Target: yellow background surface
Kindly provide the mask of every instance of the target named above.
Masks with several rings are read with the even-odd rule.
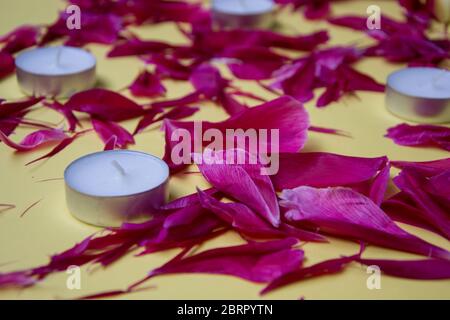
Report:
[[[53,158],[28,166],[24,164],[49,151],[48,149],[19,154],[0,143],[0,203],[15,204],[16,208],[0,214],[0,273],[46,264],[50,255],[64,250],[100,229],[79,222],[69,214],[65,204],[63,179],[41,182],[44,179],[62,178],[65,167],[73,160],[88,153],[102,150],[103,145],[94,132],[79,139]],[[347,155],[372,157],[386,155],[393,160],[425,161],[448,157],[448,153],[437,149],[400,147],[383,137],[387,128],[403,122],[386,111],[383,94],[358,92],[356,96],[348,97],[323,109],[317,109],[312,101],[306,104],[313,125],[336,128],[351,132],[353,139],[311,132],[304,151],[325,151]],[[262,297],[272,299],[339,299],[450,298],[450,281],[416,281],[382,276],[381,290],[367,290],[366,283],[368,275],[363,267],[353,264],[341,274],[321,277],[289,286]],[[179,251],[171,250],[138,258],[130,254],[108,268],[90,267],[82,269],[82,290],[70,290],[66,288],[67,273],[53,274],[35,287],[23,290],[0,290],[0,299],[37,299],[72,298],[107,290],[120,289],[141,278],[150,270],[161,265]],[[262,286],[228,276],[208,275],[172,275],[157,277],[148,283],[152,289],[127,295],[122,298],[163,299],[260,299],[258,293]],[[43,24],[53,22],[64,3],[56,0],[1,0],[0,5],[0,35],[21,24]],[[98,60],[98,76],[102,87],[115,90],[126,87],[145,66],[136,58],[105,59],[108,46],[88,45]],[[324,22],[308,22],[298,13],[283,11],[277,17],[281,31],[287,34],[307,33],[324,28],[328,29],[331,36],[330,45],[355,43],[361,45],[370,41],[361,33],[330,26]],[[351,254],[357,252],[358,244],[330,237],[330,244],[307,243],[303,246],[307,259],[304,264],[309,265],[344,254]],[[155,26],[146,26],[134,29],[143,39],[163,39],[178,44],[185,40],[172,23],[165,23]],[[136,144],[129,148],[162,156],[164,144],[163,133],[155,127],[136,137]],[[207,187],[206,182],[197,174],[174,176],[170,182],[171,198],[194,192],[196,187]],[[359,63],[356,67],[383,83],[389,73],[404,66],[387,63],[377,58],[369,58]],[[349,14],[365,15],[367,6],[373,2],[351,1],[333,4],[333,10],[336,15]],[[414,259],[418,256],[370,246],[363,255],[368,258]],[[192,119],[222,120],[227,117],[220,107],[206,102]],[[14,75],[0,82],[0,97],[10,100],[22,97]],[[203,245],[200,250],[242,243],[242,239],[230,232]],[[432,233],[406,225],[401,225],[407,230],[437,245],[450,249],[448,241]],[[181,96],[191,91],[190,83],[166,81],[169,99]],[[29,114],[28,117],[56,123],[62,122],[61,116],[51,110],[39,109]],[[267,98],[275,97],[250,81],[236,81],[241,88]],[[401,11],[394,1],[379,1],[383,13],[400,17]],[[31,130],[20,128],[12,137],[16,142]],[[24,209],[38,200],[42,200],[24,216],[20,217]],[[128,121],[123,125],[132,131],[137,121]],[[389,192],[395,191],[391,184]]]

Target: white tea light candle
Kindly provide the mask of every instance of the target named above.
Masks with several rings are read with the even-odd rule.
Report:
[[[275,6],[274,2],[271,0],[213,0],[211,10],[214,23],[221,28],[269,28],[273,22],[273,13]]]
[[[444,69],[425,67],[414,67],[400,70],[390,74],[387,80],[386,93],[386,104],[388,109],[394,114],[402,118],[416,122],[427,123],[441,123],[450,122],[450,72]]]
[[[64,176],[66,187],[66,198],[69,211],[78,219],[91,224],[106,227],[118,227],[124,222],[136,222],[148,219],[159,207],[165,203],[166,193],[166,186],[169,175],[169,168],[163,160],[146,153],[124,150],[114,150],[95,153],[87,155],[76,160],[69,165],[65,171]]]
[[[53,47],[46,47],[29,50],[22,53],[16,59],[16,73],[19,85],[26,94],[36,96],[59,97],[68,97],[76,92],[85,90],[94,86],[96,80],[95,77],[96,59],[92,54],[80,48],[64,46],[57,46]]]

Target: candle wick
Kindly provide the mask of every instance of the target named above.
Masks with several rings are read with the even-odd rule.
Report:
[[[125,170],[120,164],[117,160],[113,160],[112,163],[115,168],[119,171],[122,176],[125,176],[126,175],[126,171]]]

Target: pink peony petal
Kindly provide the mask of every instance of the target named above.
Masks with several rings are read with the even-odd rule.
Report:
[[[326,106],[330,103],[339,100],[345,93],[352,93],[359,90],[379,92],[384,91],[384,86],[378,83],[370,77],[355,70],[351,65],[362,57],[363,51],[352,47],[333,47],[327,49],[315,51],[309,55],[296,61],[290,65],[286,65],[273,73],[276,79],[271,86],[274,89],[282,89],[284,93],[292,96],[303,102],[311,100],[314,96],[314,90],[317,88],[326,88],[325,92],[319,98],[317,102],[318,107]]]
[[[155,41],[147,41],[136,38],[132,38],[125,41],[120,42],[113,47],[111,51],[108,52],[108,57],[118,57],[140,55],[157,54],[162,53],[170,49],[174,48],[173,46],[163,42]]]
[[[239,157],[241,153],[246,153],[242,150],[228,150],[226,151],[219,151],[210,157],[208,153],[203,154],[203,163],[198,165],[201,172],[207,181],[212,184],[214,188],[247,205],[263,218],[277,228],[280,223],[280,213],[277,198],[273,187],[269,177],[262,175],[262,165],[258,164],[229,164],[224,162],[230,155]],[[222,164],[213,162],[216,155],[222,162]],[[235,188],[237,184],[240,188]]]
[[[144,60],[148,63],[153,64],[156,66],[155,72],[159,75],[163,77],[168,77],[172,79],[179,80],[188,80],[193,70],[194,66],[182,64],[178,59],[173,58],[165,56],[160,54],[161,55],[153,55],[148,59]]]
[[[450,53],[448,52],[448,48],[450,41],[433,41],[426,38],[413,35],[405,35],[397,34],[382,40],[376,45],[367,49],[365,54],[368,56],[380,56],[391,62],[401,62],[416,66],[438,66],[441,62],[450,57]]]
[[[450,158],[441,159],[437,160],[422,162],[395,161],[390,162],[392,165],[400,169],[408,168],[412,168],[421,172],[427,177],[430,177],[437,174],[441,173],[445,170],[450,169]]]
[[[164,95],[166,91],[166,89],[161,82],[158,76],[155,75],[146,71],[142,71],[134,81],[129,87],[130,91],[134,96],[141,97],[152,97]]]
[[[230,275],[254,282],[268,282],[298,267],[301,263],[303,259],[303,251],[291,248],[297,241],[291,237],[283,240],[277,240],[265,242],[254,242],[243,245],[208,250],[191,256],[177,257],[164,265],[150,272],[150,277],[167,274],[186,273],[205,273]]]
[[[0,130],[0,140],[10,147],[19,151],[30,151],[35,149],[45,144],[53,142],[59,142],[69,137],[60,129],[43,129],[39,130],[27,135],[20,143],[16,143],[11,140]]]
[[[439,234],[439,230],[432,226],[425,218],[422,213],[420,208],[417,208],[415,204],[409,199],[409,196],[401,192],[400,192],[388,199],[382,203],[381,207],[393,220],[411,225],[431,231]]]
[[[377,203],[380,203],[386,190],[389,173],[389,167],[387,157],[369,158],[353,157],[329,153],[319,153],[280,153],[279,158],[280,165],[278,173],[270,177],[275,187],[278,190],[294,188],[300,186],[308,186],[321,188],[326,187],[347,186],[365,194]]]
[[[243,44],[247,47],[255,47],[278,48],[302,51],[312,51],[318,46],[328,41],[329,37],[326,31],[319,31],[311,34],[294,36],[289,36],[271,31],[259,30],[238,29],[230,30],[221,30],[217,31],[210,29],[199,32],[194,32],[192,48],[194,52],[204,58],[219,57],[227,50],[234,47],[242,46]]]
[[[67,121],[69,125],[69,131],[74,132],[75,132],[77,126],[81,126],[80,122],[79,121],[74,114],[71,109],[70,109],[66,106],[56,101],[51,101],[53,102],[44,102],[44,105],[50,108],[55,110],[63,115]]]
[[[394,180],[395,184],[411,199],[416,207],[420,209],[421,216],[426,222],[430,224],[449,240],[450,238],[450,216],[448,213],[448,208],[450,208],[450,198],[441,195],[441,202],[445,202],[445,204],[441,205],[439,200],[433,198],[434,185],[435,181],[423,177],[420,172],[411,168],[404,168],[401,172]],[[447,170],[444,176],[445,181],[444,182],[445,188],[447,188],[449,175],[450,170]],[[426,191],[427,183],[431,185],[431,193]],[[438,180],[437,187],[440,191],[440,182]],[[439,175],[434,176],[439,178]]]
[[[135,0],[126,2],[124,0],[124,5],[121,9],[126,15],[131,16],[134,24],[141,24],[147,22],[155,23],[168,21],[173,22],[183,22],[195,24],[197,21],[201,21],[208,12],[205,12],[199,3],[190,3],[183,1],[177,1],[154,0],[150,1],[144,0]]]
[[[33,46],[37,44],[39,33],[40,35],[40,28],[33,26],[25,25],[17,28],[12,31],[4,36],[0,37],[0,43],[5,43],[1,51],[6,53],[13,54],[18,52],[22,50]]]
[[[26,165],[29,165],[38,161],[49,158],[55,155],[64,149],[80,136],[90,130],[86,130],[74,134],[70,137],[65,138],[48,153],[38,158],[27,163]]]
[[[167,119],[177,120],[189,117],[199,111],[199,108],[186,106],[180,105],[182,106],[177,106],[167,112],[161,113],[159,109],[153,108],[148,111],[146,111],[146,115],[140,120],[133,134],[134,135],[141,132],[146,128],[151,125],[157,122],[162,120]]]
[[[410,23],[416,24],[425,28],[429,25],[430,21],[434,16],[434,0],[428,0],[424,1],[418,0],[399,0],[398,2],[406,11],[406,15]]]
[[[137,117],[143,115],[144,111],[142,107],[131,100],[115,92],[104,89],[92,89],[85,91],[74,94],[65,104],[68,109],[87,113],[90,115],[100,119],[114,121],[121,121]]]
[[[111,150],[115,148],[125,149],[128,144],[134,144],[135,142],[133,136],[125,129],[119,125],[113,122],[109,121],[101,120],[93,118],[92,123],[94,129],[98,135],[107,147],[105,150]],[[112,145],[110,145],[110,141],[114,141]]]
[[[361,252],[356,255],[327,260],[313,265],[311,266],[298,269],[285,274],[275,279],[266,286],[259,294],[263,295],[274,290],[285,286],[294,283],[319,276],[331,274],[335,274],[343,271],[347,266],[349,264],[354,261],[360,256]]]
[[[205,63],[194,69],[189,79],[196,90],[197,91],[185,97],[193,97],[202,95],[210,100],[215,101],[219,104],[226,110],[228,114],[233,115],[247,109],[247,106],[243,105],[233,98],[231,94],[227,93],[226,90],[230,85],[230,81],[222,77],[219,70],[214,66]],[[242,94],[247,94],[244,92],[238,91]]]
[[[323,237],[315,233],[295,228],[283,223],[280,224],[279,228],[275,228],[261,218],[256,213],[243,203],[223,203],[202,191],[198,190],[199,196],[203,207],[213,212],[221,219],[230,225],[234,229],[240,233],[247,236],[266,239],[271,238],[279,238],[294,237],[300,240],[309,241],[316,241],[323,242],[327,240]]]
[[[447,232],[448,216],[444,213],[450,209],[450,199],[447,190],[448,180],[450,169],[450,158],[425,162],[415,162],[395,161],[391,163],[402,170],[401,174],[393,180],[402,191],[396,194],[382,204],[382,208],[395,220],[423,228],[442,235],[448,238]],[[420,187],[415,186],[419,183]]]
[[[299,187],[295,189],[283,190],[280,205],[288,209],[284,216],[292,223],[300,224],[315,229],[320,228],[321,232],[328,233],[346,238],[355,239],[375,244],[381,246],[441,259],[450,260],[450,253],[444,249],[438,247],[426,242],[415,236],[408,233],[399,227],[373,202],[368,198],[348,188],[341,187],[324,189],[317,189],[309,187]]]
[[[18,271],[20,272],[4,273],[0,273],[0,288],[17,287],[27,287],[33,285],[36,281],[26,272],[22,272]]]
[[[10,53],[0,51],[0,79],[1,79],[13,73],[15,69],[15,65],[14,58]]]
[[[340,135],[341,136],[347,137],[351,137],[351,134],[339,129],[328,128],[324,127],[315,126],[311,126],[307,129],[310,131],[328,134]]]
[[[2,131],[4,135],[8,137],[16,128],[20,123],[24,123],[26,121],[22,119],[30,109],[33,106],[42,100],[42,98],[33,98],[35,97],[24,100],[15,102],[8,102],[0,101],[0,131]]]
[[[355,260],[367,266],[373,265],[380,268],[381,272],[388,275],[404,278],[422,280],[446,279],[450,278],[450,261],[432,259],[424,260],[395,260],[367,259],[359,258]]]
[[[222,77],[219,70],[215,67],[209,64],[203,64],[198,67],[194,69],[191,75],[189,80],[197,91],[198,92],[204,94],[207,98],[211,99],[220,95],[220,94],[228,85],[229,81],[223,78]]]
[[[226,129],[241,129],[245,131],[249,129],[255,130],[257,134],[259,129],[264,129],[269,130],[267,137],[267,141],[259,141],[264,145],[259,145],[259,153],[266,153],[275,150],[277,147],[270,142],[269,134],[271,129],[279,129],[279,144],[278,148],[280,152],[296,152],[303,147],[306,139],[309,122],[308,114],[300,103],[296,100],[287,96],[285,96],[252,108],[247,109],[235,115],[224,121],[216,123],[206,122],[201,123],[203,130],[213,128],[219,130],[226,137]],[[176,141],[172,141],[172,134],[178,129],[182,129],[186,130],[190,133],[191,141],[191,151],[201,153],[203,150],[195,150],[194,140],[197,134],[194,135],[194,122],[186,122],[165,120],[164,125],[166,142],[166,146],[164,159],[170,166],[172,171],[176,171],[185,167],[186,163],[173,163],[172,156],[173,148],[180,142]],[[209,143],[203,141],[203,147],[207,146]],[[265,140],[263,136],[259,140]],[[224,140],[224,149],[226,144]]]
[[[386,136],[391,139],[397,144],[407,146],[433,146],[450,151],[450,128],[434,125],[409,125],[404,123],[388,129]]]
[[[0,119],[4,119],[10,116],[13,116],[17,114],[27,110],[38,103],[44,99],[42,98],[38,98],[32,97],[25,100],[13,102],[4,102],[0,103]]]
[[[232,59],[228,64],[228,66],[235,77],[248,80],[261,80],[271,78],[274,71],[282,67],[284,62],[286,62],[287,58],[281,55],[276,53],[269,48],[265,47],[256,47],[243,46],[239,47],[233,47],[225,51],[221,56]]]
[[[46,44],[52,41],[63,37],[66,38],[65,44],[73,46],[82,46],[88,43],[113,44],[118,38],[119,33],[123,28],[121,19],[117,16],[113,14],[84,12],[81,16],[81,29],[71,29],[67,28],[67,19],[69,18],[69,14],[63,11],[56,22],[48,27],[46,32],[40,44]]]

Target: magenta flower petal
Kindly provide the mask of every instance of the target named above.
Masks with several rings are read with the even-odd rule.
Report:
[[[240,157],[239,153],[246,152],[242,150],[228,150],[226,151],[220,151],[212,156],[217,156],[222,160],[222,164],[214,163],[214,158],[210,158],[206,152],[203,156],[203,163],[198,165],[201,172],[207,181],[213,185],[216,189],[247,205],[272,225],[278,227],[280,223],[280,213],[277,198],[273,187],[269,177],[261,174],[263,166],[259,164],[234,165],[225,163],[228,156],[235,156]],[[239,184],[239,188],[235,187]]]
[[[55,110],[63,115],[67,121],[69,125],[69,131],[73,132],[75,131],[77,126],[81,126],[80,122],[79,121],[74,114],[71,109],[70,109],[66,106],[56,101],[51,101],[53,102],[44,102],[44,105],[50,108]]]
[[[328,15],[331,9],[330,0],[321,0],[317,1],[309,1],[309,3],[305,6],[305,10],[304,12],[305,18],[312,20],[322,19]]]
[[[303,9],[305,18],[313,20],[320,19],[324,18],[330,13],[331,5],[330,6],[332,0],[276,0],[275,2],[282,6],[291,5],[295,11],[296,10]]]
[[[326,106],[330,103],[339,100],[344,94],[354,92],[359,90],[380,92],[384,90],[384,86],[378,83],[370,77],[355,70],[351,65],[362,57],[364,51],[351,47],[334,47],[315,51],[310,54],[295,61],[290,65],[286,65],[274,72],[275,82],[270,86],[274,89],[281,89],[284,93],[292,96],[303,102],[311,100],[314,96],[314,90],[317,88],[325,88],[325,92],[319,98],[317,102],[318,107]]]
[[[92,89],[85,91],[74,94],[66,103],[65,106],[71,110],[87,113],[92,116],[100,119],[114,121],[121,121],[137,117],[143,115],[144,111],[142,107],[131,100],[115,92],[104,89]]]
[[[65,44],[73,46],[82,46],[88,43],[113,44],[118,38],[119,33],[123,28],[121,18],[115,15],[108,13],[98,13],[84,12],[81,16],[82,29],[69,29],[66,22],[69,16],[66,12],[62,12],[56,22],[48,27],[46,32],[40,44],[47,44],[47,43],[60,38],[66,38]]]
[[[167,274],[186,273],[205,273],[230,275],[254,282],[268,282],[298,267],[301,263],[303,259],[303,251],[291,248],[297,241],[292,238],[281,240],[277,240],[265,242],[253,242],[248,244],[223,248],[213,249],[190,256],[180,257],[178,256],[164,265],[150,272],[151,277]]]
[[[382,204],[383,209],[395,220],[423,228],[442,235],[448,238],[448,214],[446,214],[450,207],[450,199],[447,190],[448,180],[450,169],[450,158],[425,162],[415,162],[395,161],[391,163],[402,170],[399,176],[395,177],[394,181],[402,191],[396,194]]]
[[[318,46],[328,41],[329,37],[326,31],[320,31],[306,35],[288,36],[283,34],[270,31],[260,30],[247,30],[243,29],[225,30],[216,31],[209,28],[209,29],[193,33],[193,43],[192,48],[195,54],[208,58],[220,56],[227,50],[234,47],[238,47],[244,45],[248,47],[255,47],[278,48],[301,51],[312,51]]]
[[[191,74],[194,67],[190,65],[186,65],[181,63],[178,59],[170,57],[165,56],[161,54],[157,55],[153,55],[148,59],[144,60],[148,63],[153,64],[157,67],[155,70],[157,74],[163,77],[168,77],[172,79],[179,80],[188,80]]]
[[[434,11],[434,0],[428,0],[424,1],[418,0],[399,0],[398,3],[405,9],[407,18],[408,18],[408,22],[412,23],[424,28],[428,27],[431,19],[435,16]]]
[[[350,16],[332,17],[327,19],[329,23],[340,26],[350,28],[354,30],[362,31],[367,33],[376,39],[384,39],[395,34],[408,34],[421,35],[423,30],[417,30],[416,28],[412,28],[409,24],[404,22],[395,20],[384,15],[381,15],[381,23],[383,27],[381,30],[369,30],[367,27],[367,16]]]
[[[219,70],[210,64],[205,63],[194,69],[189,79],[196,90],[195,92],[185,97],[185,99],[191,97],[193,98],[197,96],[199,100],[201,95],[208,99],[216,102],[222,106],[226,110],[228,114],[233,115],[247,109],[247,106],[240,103],[232,97],[233,96],[225,91],[230,84],[230,81],[222,77]],[[246,94],[245,92],[239,92],[237,93]]]
[[[42,145],[53,142],[59,142],[69,137],[60,129],[43,129],[39,130],[27,135],[20,143],[16,143],[11,140],[0,130],[0,140],[10,147],[19,151],[29,151],[33,150]]]
[[[324,275],[333,274],[339,273],[345,269],[347,265],[354,261],[359,257],[361,253],[351,256],[327,260],[322,262],[287,273],[275,279],[271,282],[260,292],[262,295],[284,286],[304,280]]]
[[[195,92],[191,93],[179,98],[171,100],[165,100],[152,103],[151,106],[158,109],[189,105],[190,104],[197,103],[202,100],[201,97],[201,93],[197,91],[193,91]]]
[[[163,210],[167,210],[178,209],[195,204],[199,204],[200,202],[198,192],[197,192],[175,199],[168,203],[162,207]],[[213,196],[219,192],[217,190],[213,188],[208,188],[210,189],[202,190],[202,194],[205,194]]]
[[[209,99],[219,96],[222,91],[228,86],[229,81],[225,79],[221,76],[220,71],[215,67],[209,64],[203,64],[198,67],[194,69],[189,79],[192,84],[197,91],[205,95]]]
[[[25,100],[13,102],[1,102],[0,105],[0,119],[4,119],[10,116],[13,116],[17,114],[27,110],[31,107],[43,100],[43,98],[37,98],[33,97]]]
[[[118,124],[110,121],[101,120],[93,118],[92,123],[94,129],[98,135],[107,147],[105,150],[111,150],[116,148],[120,148],[122,149],[126,148],[128,144],[134,144],[135,142],[133,136],[125,129]]]
[[[450,151],[450,128],[434,125],[409,125],[404,123],[388,129],[386,136],[391,139],[397,144],[407,146],[433,146]]]
[[[303,186],[320,187],[318,188],[328,187],[345,186],[350,187],[368,196],[377,203],[381,203],[386,190],[389,174],[389,167],[387,157],[369,158],[353,157],[329,153],[319,153],[281,153],[279,156],[279,172],[271,177],[272,181],[277,190],[288,189]]]
[[[171,110],[162,114],[159,109],[155,108],[149,109],[151,110],[146,110],[146,114],[139,122],[133,134],[134,135],[141,132],[146,128],[151,125],[159,121],[166,119],[179,120],[190,116],[196,113],[200,108],[180,105],[175,107]]]
[[[211,128],[217,129],[226,137],[226,129],[241,129],[243,130],[252,129],[256,130],[263,129],[269,130],[274,129],[279,129],[279,144],[278,148],[280,152],[296,152],[303,147],[307,137],[307,130],[309,126],[309,118],[307,113],[301,103],[290,97],[284,96],[252,108],[247,109],[221,122],[215,123],[205,121],[201,123],[204,131]],[[186,122],[165,120],[164,125],[166,144],[164,159],[169,165],[173,171],[179,170],[185,167],[185,164],[177,164],[173,163],[171,154],[178,141],[172,141],[171,139],[173,132],[178,129],[186,129],[190,134],[192,139],[194,136],[194,122]],[[260,154],[271,150],[275,150],[276,146],[271,144],[269,137],[267,142],[262,147],[266,150],[259,150]],[[191,148],[192,152],[197,152],[194,148],[194,141],[191,141]],[[206,147],[209,143],[203,141],[203,147]]]
[[[243,203],[225,203],[218,200],[204,192],[198,190],[199,196],[203,207],[211,211],[237,231],[242,234],[250,237],[263,238],[279,238],[294,237],[300,240],[309,241],[317,241],[322,242],[327,240],[319,234],[300,229],[281,223],[279,228],[275,228],[261,218],[256,213]]]
[[[221,56],[232,59],[228,62],[228,66],[235,77],[248,80],[260,80],[270,78],[272,77],[272,73],[282,67],[287,58],[276,53],[267,47],[254,47],[243,46],[239,47],[233,47],[225,51]]]
[[[431,188],[433,188],[433,184],[435,181],[424,178],[418,171],[411,168],[404,168],[401,172],[394,180],[395,184],[401,189],[403,193],[407,194],[416,206],[421,209],[422,217],[436,229],[440,231],[440,233],[448,239],[450,239],[450,216],[447,209],[445,206],[441,206],[438,200],[434,199],[432,195],[425,189],[424,191],[424,186],[427,186],[427,183],[431,183]],[[450,170],[446,170],[444,177],[446,184],[444,181],[445,188],[447,188],[449,175]],[[450,207],[450,198],[444,196],[441,201],[444,202]],[[439,186],[440,182],[438,182],[438,187],[440,191]],[[439,175],[434,176],[439,178]]]
[[[359,258],[355,260],[367,266],[373,265],[378,266],[383,273],[389,275],[397,277],[421,280],[425,280],[446,279],[450,278],[450,262],[445,260],[430,259],[426,260],[395,260],[367,259]]]
[[[450,158],[441,159],[437,160],[422,162],[395,161],[392,161],[391,164],[395,167],[400,168],[398,169],[412,168],[419,171],[425,175],[426,177],[430,177],[437,174],[441,173],[445,170],[450,169]]]
[[[130,91],[134,96],[141,97],[152,97],[164,95],[166,91],[166,89],[161,82],[159,77],[153,74],[146,71],[142,71],[129,87]]]
[[[421,209],[416,207],[415,203],[410,200],[408,195],[407,195],[402,192],[400,192],[388,199],[382,203],[381,207],[393,220],[411,225],[431,231],[439,234],[439,230],[432,226],[426,219],[422,214]]]
[[[118,57],[140,55],[157,54],[165,52],[165,51],[173,48],[173,46],[163,42],[157,41],[147,41],[141,40],[137,38],[132,38],[125,41],[120,42],[113,47],[108,53],[108,57]]]
[[[5,52],[0,52],[0,79],[1,79],[12,74],[15,69],[14,57],[10,54]]]
[[[33,106],[42,100],[42,98],[29,98],[22,101],[12,102],[8,102],[0,101],[0,130],[4,135],[8,137],[15,129],[19,124],[24,122],[23,118],[30,109]]]
[[[33,26],[25,25],[17,28],[12,31],[4,36],[0,37],[0,43],[5,43],[1,51],[6,53],[13,54],[18,52],[22,50],[33,46],[37,44],[37,42],[40,32],[40,28]]]
[[[348,188],[339,187],[335,188],[319,189],[308,187],[299,187],[295,189],[283,189],[281,205],[289,210],[284,215],[289,221],[315,229],[320,228],[321,232],[328,233],[346,238],[354,239],[386,247],[436,258],[450,260],[450,253],[444,249],[438,247],[426,242],[415,236],[408,233],[396,225],[393,220],[368,198]]]
[[[147,22],[155,23],[168,21],[173,22],[183,22],[195,24],[198,21],[203,20],[208,13],[202,7],[199,3],[190,3],[183,1],[163,1],[159,0],[155,1],[139,0],[133,0],[135,1],[124,2],[123,7],[119,11],[131,17],[134,24],[141,24]]]
[[[82,131],[74,134],[70,137],[68,137],[60,141],[51,151],[44,155],[27,163],[26,165],[29,165],[38,161],[49,158],[55,155],[64,149],[68,146],[76,139],[83,134],[90,130],[85,130],[87,131]]]
[[[17,287],[26,287],[35,284],[36,280],[27,272],[23,272],[19,271],[19,272],[4,273],[0,273],[0,288]]]

